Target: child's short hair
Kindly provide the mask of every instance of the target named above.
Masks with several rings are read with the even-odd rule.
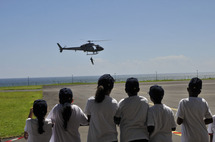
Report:
[[[194,92],[198,91],[202,89],[202,80],[196,77],[194,79],[193,77],[190,81],[188,87],[189,85],[189,89],[190,89]]]
[[[155,85],[154,85],[150,87],[149,94],[152,99],[153,97],[153,100],[157,101],[155,102],[160,102],[163,98],[164,94],[164,90],[161,86]]]
[[[128,78],[126,82],[125,87],[126,92],[132,93],[133,94],[134,93],[135,95],[138,91],[139,92],[140,87],[139,89],[139,83],[137,78],[130,77],[132,78]]]

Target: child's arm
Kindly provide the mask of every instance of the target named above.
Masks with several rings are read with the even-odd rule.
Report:
[[[209,133],[210,138],[210,142],[213,142],[213,134]]]
[[[28,134],[25,130],[24,135],[24,137],[27,141],[28,137]]]
[[[155,127],[153,126],[148,126],[147,129],[149,133],[150,136],[154,130]]]
[[[208,118],[204,120],[205,124],[206,125],[212,123],[213,123],[213,118]]]
[[[173,129],[172,127],[172,131],[175,131],[176,130],[175,126]]]
[[[88,123],[89,121],[90,123],[91,115],[87,115],[88,119]]]
[[[179,117],[177,119],[177,124],[180,125],[183,123],[183,119]]]
[[[32,118],[33,114],[33,108],[31,108],[29,113],[28,118]]]
[[[28,118],[32,118],[33,114],[33,108],[31,108],[29,113]],[[28,134],[25,130],[24,132],[24,137],[27,141],[28,137]]]
[[[118,117],[114,116],[114,120],[115,124],[119,125],[121,120],[121,117]]]

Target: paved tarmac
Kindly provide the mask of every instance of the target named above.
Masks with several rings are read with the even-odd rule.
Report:
[[[149,98],[148,92],[151,85],[157,84],[163,87],[165,91],[165,95],[163,101],[163,103],[167,105],[173,109],[174,113],[176,113],[179,101],[183,98],[189,97],[188,96],[187,89],[188,81],[170,81],[168,82],[154,82],[140,83],[140,90],[139,95],[146,97],[149,101],[150,105],[152,105],[152,103]],[[84,111],[86,103],[86,102],[89,97],[94,95],[96,90],[96,84],[92,84],[88,85],[84,85],[62,86],[47,86],[43,88],[43,94],[44,98],[47,102],[49,107],[49,111],[54,105],[58,103],[58,93],[60,89],[64,87],[68,87],[72,89],[74,96],[74,104],[76,104],[82,108]],[[205,98],[208,103],[211,110],[212,114],[215,114],[215,80],[203,80],[203,87],[202,92],[199,97],[201,97]],[[114,98],[118,101],[123,98],[127,97],[127,95],[124,90],[124,83],[116,83],[113,90],[112,91],[111,96]],[[84,127],[80,127],[79,132],[80,130],[81,138],[82,142],[86,142],[87,140],[88,126],[82,126]],[[180,142],[181,137],[177,135],[173,134],[172,136],[173,138],[173,142]],[[176,131],[180,132],[182,127],[178,126],[177,127]],[[15,141],[18,142],[26,142],[26,140],[22,139]],[[4,142],[8,140],[3,140],[3,142]]]

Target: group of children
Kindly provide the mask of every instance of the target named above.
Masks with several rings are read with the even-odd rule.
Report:
[[[33,105],[33,110],[31,109],[29,116],[26,122],[24,137],[30,142],[40,141],[43,142],[68,142],[66,141],[81,142],[80,135],[78,130],[79,126],[85,125],[89,125],[89,129],[88,133],[87,142],[118,142],[116,125],[119,125],[120,129],[120,142],[172,142],[172,131],[175,131],[176,125],[173,111],[166,105],[161,103],[164,96],[164,91],[162,87],[157,85],[151,86],[149,90],[149,95],[151,100],[154,104],[154,106],[150,107],[146,98],[142,96],[138,96],[139,89],[139,81],[135,78],[128,78],[125,85],[125,91],[129,97],[123,99],[118,103],[114,98],[110,97],[111,92],[114,86],[114,80],[112,76],[108,74],[104,74],[99,79],[95,96],[89,98],[86,105],[85,113],[76,105],[72,104],[73,100],[73,92],[68,88],[64,88],[59,91],[59,104],[55,105],[49,113],[46,119],[45,117],[47,110],[47,103],[43,100],[36,100]],[[212,134],[215,129],[215,125],[211,125],[213,120],[210,110],[207,103],[203,98],[199,98],[198,96],[201,92],[202,86],[202,81],[198,78],[192,78],[187,88],[189,97],[181,100],[176,115],[178,125],[182,125],[182,133],[181,142],[208,142],[208,133]],[[37,119],[32,119],[32,114],[33,112]],[[210,124],[207,132],[206,124]],[[211,142],[212,142],[213,137],[211,137]]]

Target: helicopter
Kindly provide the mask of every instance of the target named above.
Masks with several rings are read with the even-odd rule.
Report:
[[[79,47],[62,47],[58,42],[57,44],[60,50],[61,53],[63,50],[73,50],[78,51],[76,50],[87,52],[87,55],[95,55],[99,53],[97,52],[104,50],[104,48],[99,45],[97,45],[91,42],[96,42],[91,40],[90,40],[86,41],[89,43],[84,44]],[[91,52],[91,54],[88,53]]]

